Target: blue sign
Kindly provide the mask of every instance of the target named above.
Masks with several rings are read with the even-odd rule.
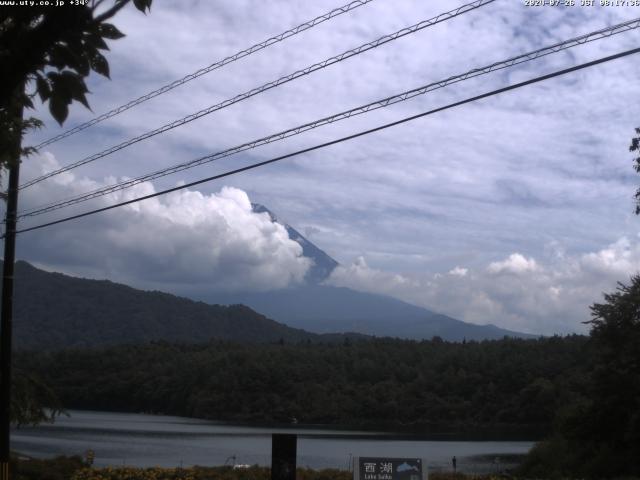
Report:
[[[422,459],[410,458],[391,458],[369,457],[359,457],[357,460],[357,466],[354,470],[356,474],[354,476],[355,480],[423,480],[423,464]]]

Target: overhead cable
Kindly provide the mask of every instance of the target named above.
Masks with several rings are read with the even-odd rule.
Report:
[[[137,177],[90,191],[85,193],[20,212],[18,218],[32,217],[86,201],[143,183],[231,156],[250,149],[297,135],[306,131],[407,100],[443,87],[475,77],[533,60],[550,54],[555,53],[589,42],[604,38],[640,27],[640,17],[617,25],[586,34],[533,51],[482,67],[410,90],[326,117],[221,151]]]
[[[423,29],[448,20],[491,3],[496,0],[477,0],[450,11],[438,15],[430,19],[422,21],[412,26],[404,28],[394,33],[384,36],[355,48],[347,51],[265,84],[179,119],[104,150],[22,184],[19,188],[23,189],[49,178],[102,158],[139,142],[181,126],[217,111],[309,74],[403,37],[417,32]]]
[[[39,144],[34,148],[41,148],[56,142],[88,128],[162,94],[210,72],[250,55],[298,34],[335,17],[348,12],[373,1],[374,0],[357,0],[335,9],[286,31],[222,59],[181,78],[126,103],[86,122],[59,134]]]
[[[612,55],[537,77],[460,101],[370,129],[284,155],[212,176],[147,195],[60,219],[17,230],[16,233],[23,233],[40,229],[103,212],[191,187],[274,163],[286,159],[377,132],[395,126],[446,110],[529,85],[614,60],[635,54],[640,53],[639,47]]]

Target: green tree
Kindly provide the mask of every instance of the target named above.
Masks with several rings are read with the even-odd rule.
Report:
[[[637,173],[640,173],[640,127],[635,129],[636,137],[632,138],[631,144],[628,150],[632,152],[637,152],[637,156],[633,159],[634,167]],[[636,215],[640,214],[640,188],[635,192],[636,207],[635,211]]]
[[[587,346],[591,363],[586,388],[573,402],[558,411],[556,431],[552,437],[534,448],[525,463],[525,473],[530,476],[559,478],[564,477],[609,478],[640,476],[640,274],[632,277],[629,286],[619,283],[616,292],[604,295],[604,302],[591,305],[592,319],[586,323],[591,325],[589,342]]]
[[[615,293],[605,294],[605,303],[592,305],[591,336],[595,353],[595,366],[592,376],[591,407],[588,413],[588,431],[593,450],[591,459],[596,473],[601,473],[614,471],[619,474],[640,475],[640,275],[634,275],[629,285],[619,284]]]
[[[40,423],[53,421],[56,416],[64,412],[58,397],[49,386],[41,378],[34,374],[17,368],[13,376],[11,411],[11,423],[18,425],[34,425]]]
[[[24,116],[24,109],[34,109],[33,99],[38,96],[43,103],[48,103],[49,110],[54,119],[62,125],[68,115],[69,105],[75,101],[89,108],[85,78],[93,71],[109,78],[109,65],[102,52],[109,49],[105,40],[115,40],[125,36],[109,20],[132,0],[91,0],[79,5],[69,4],[60,6],[50,5],[26,5],[4,6],[0,9],[0,174],[5,167],[11,171],[10,179],[15,185],[10,189],[13,193],[7,207],[7,219],[14,218],[17,199],[17,175],[20,159],[34,152],[34,148],[23,148],[22,138],[28,130],[43,126],[39,119]],[[12,379],[10,421],[17,423],[36,423],[51,419],[59,410],[55,396],[43,382],[23,371],[10,376],[11,350],[3,352],[2,375]],[[152,0],[133,0],[134,6],[144,13],[150,8]],[[5,322],[3,313],[2,336],[10,336],[9,322]],[[7,232],[10,224],[7,220]],[[12,274],[4,274],[10,278]]]
[[[105,40],[115,40],[124,36],[109,20],[132,0],[117,0],[107,5],[104,0],[94,0],[83,5],[47,6],[4,6],[0,8],[0,167],[6,167],[34,150],[21,148],[21,139],[28,129],[41,126],[41,122],[34,118],[23,119],[23,108],[33,108],[33,99],[37,94],[43,103],[48,102],[49,110],[54,119],[62,124],[68,116],[69,105],[75,100],[88,108],[86,78],[91,71],[109,77],[109,66],[103,52],[109,48]],[[152,0],[133,0],[134,5],[143,12],[150,8]]]

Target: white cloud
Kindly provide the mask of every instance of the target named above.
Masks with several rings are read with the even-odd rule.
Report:
[[[457,266],[447,272],[451,275],[462,277],[466,276],[468,274],[468,270],[469,269]]]
[[[472,321],[494,321],[528,330],[575,329],[588,313],[585,306],[635,268],[637,219],[633,217],[633,193],[638,183],[627,149],[638,117],[628,100],[640,96],[640,85],[628,79],[638,77],[640,63],[630,57],[477,102],[229,179],[231,183],[302,231],[312,233],[315,243],[343,264],[364,253],[371,266],[345,267],[343,279],[375,291],[387,291]],[[62,175],[38,198],[53,200],[97,187],[109,175],[133,177],[244,142],[638,16],[635,7],[530,9],[521,2],[504,0],[489,5],[279,87],[84,167],[82,176]],[[255,288],[297,281],[301,267],[293,246],[243,210],[242,201],[221,195],[219,184],[199,186],[200,194],[180,195],[24,236],[23,251],[60,269],[119,279],[121,270],[132,278],[147,263],[162,265],[160,258],[127,241],[130,234],[185,263],[174,272],[178,283],[212,267],[234,269],[228,280]],[[157,2],[149,16],[128,7],[114,21],[128,37],[110,43],[112,82],[95,75],[90,80],[92,110],[98,114],[338,6],[302,0],[239,0],[235,2]],[[329,57],[452,8],[449,0],[373,2],[218,70],[47,148],[66,164]],[[203,167],[138,188],[137,192],[150,191],[327,141],[529,78],[634,47],[638,31],[625,33],[509,69],[453,85],[403,103],[340,122]],[[30,145],[60,132],[46,111],[37,111],[48,127],[28,137]],[[93,113],[74,105],[65,129],[91,117]],[[147,277],[170,282],[172,270],[159,267]],[[129,256],[95,255],[117,243]],[[169,241],[169,225],[194,234]],[[204,236],[230,238],[212,248]],[[118,221],[136,222],[146,214],[155,221],[132,226]],[[249,241],[255,235],[262,239],[256,256]],[[242,218],[251,226],[246,236],[230,234],[244,228]],[[225,264],[225,256],[241,258],[240,263]],[[622,237],[634,240],[601,248]],[[176,213],[180,207],[189,209],[184,218]],[[95,239],[91,230],[109,233]],[[266,258],[285,262],[278,268]],[[24,180],[33,177],[25,167]],[[212,285],[226,282],[217,276]]]
[[[110,212],[20,235],[19,249],[27,258],[40,264],[68,271],[78,268],[80,272],[96,277],[127,280],[139,285],[175,285],[185,284],[213,289],[266,289],[283,287],[302,281],[311,262],[303,256],[299,244],[290,239],[284,227],[271,221],[266,213],[258,214],[252,211],[250,200],[245,192],[236,188],[224,187],[218,193],[206,194],[191,190],[184,190],[126,206]],[[76,177],[74,173],[67,173],[24,190],[21,201],[24,208],[43,203],[50,198],[101,186],[98,182]],[[93,205],[97,207],[155,192],[153,184],[143,183],[128,191],[115,193]],[[43,154],[39,166],[37,159],[30,159],[24,170],[33,173],[40,165],[42,171],[57,167],[57,160],[50,154]]]
[[[632,244],[628,238],[624,237],[608,247],[597,252],[589,253],[582,256],[581,263],[584,269],[594,274],[602,274],[615,273],[619,275],[623,275],[640,270],[640,244],[636,243]]]
[[[357,289],[378,293],[387,293],[390,289],[397,290],[401,290],[407,287],[411,289],[418,287],[419,284],[407,277],[397,274],[385,272],[369,268],[363,256],[359,256],[350,266],[339,266],[333,271],[329,282],[338,285],[345,285],[348,283],[355,285]]]
[[[493,262],[488,266],[487,270],[491,273],[497,274],[502,273],[512,273],[517,274],[535,271],[538,267],[534,259],[530,258],[528,259],[518,253],[513,253],[508,258],[503,261]]]
[[[389,295],[469,322],[482,324],[491,323],[513,330],[542,334],[585,332],[586,328],[582,322],[589,320],[589,305],[602,301],[602,293],[613,291],[618,281],[627,282],[632,275],[640,272],[640,240],[631,241],[625,237],[597,251],[581,255],[552,256],[543,264],[514,252],[502,261],[491,262],[486,268],[472,269],[453,268],[448,275],[420,275],[414,274],[400,275],[370,268],[361,257],[350,267],[338,267],[327,283],[343,286],[365,291]]]

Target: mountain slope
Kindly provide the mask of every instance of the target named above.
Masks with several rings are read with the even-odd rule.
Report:
[[[253,203],[252,208],[255,213],[264,213],[268,214],[272,222],[279,223],[284,226],[290,238],[298,243],[302,248],[304,256],[312,260],[313,264],[306,274],[305,281],[311,284],[318,284],[326,279],[339,264],[331,257],[303,236],[301,233],[291,226],[278,220],[275,214],[262,205]]]
[[[14,335],[16,348],[42,349],[134,343],[162,340],[186,342],[202,342],[213,338],[243,342],[299,341],[304,340],[333,342],[344,340],[343,332],[357,338],[365,335],[388,336],[420,340],[437,336],[450,341],[496,339],[506,336],[527,338],[533,336],[498,328],[493,325],[473,325],[385,296],[366,293],[321,284],[338,265],[336,261],[290,226],[283,223],[292,239],[300,244],[304,255],[314,261],[307,276],[305,285],[288,289],[257,293],[210,293],[200,298],[204,303],[159,292],[147,292],[107,281],[88,280],[40,270],[23,261],[16,264],[16,281]],[[274,221],[278,221],[274,214],[261,205],[253,204],[254,212],[267,214]]]
[[[261,293],[229,294],[212,295],[206,300],[218,303],[242,303],[270,317],[291,326],[318,333],[333,332],[356,332],[369,335],[388,336],[411,339],[431,339],[434,335],[450,341],[497,339],[506,336],[524,338],[533,338],[534,336],[499,328],[493,325],[479,325],[471,324],[443,315],[385,296],[360,292],[346,288],[317,285],[309,285],[301,287]]]
[[[243,342],[258,342],[318,340],[318,336],[273,321],[243,305],[221,306],[202,303],[160,292],[147,292],[107,281],[88,280],[40,270],[25,262],[16,262],[14,313],[14,343],[17,349],[48,349],[145,342],[159,340],[186,342],[202,342],[213,338]]]
[[[357,332],[369,335],[388,336],[420,340],[438,336],[450,341],[497,339],[505,336],[527,338],[535,336],[499,328],[493,325],[479,325],[471,324],[385,296],[360,292],[345,288],[339,288],[321,285],[340,264],[289,225],[279,220],[276,215],[261,204],[251,204],[254,212],[268,214],[271,220],[284,226],[292,239],[301,245],[304,256],[313,260],[313,265],[305,278],[306,284],[300,287],[261,293],[214,294],[202,297],[205,302],[227,304],[244,304],[270,317],[291,326],[318,333],[333,332]]]

